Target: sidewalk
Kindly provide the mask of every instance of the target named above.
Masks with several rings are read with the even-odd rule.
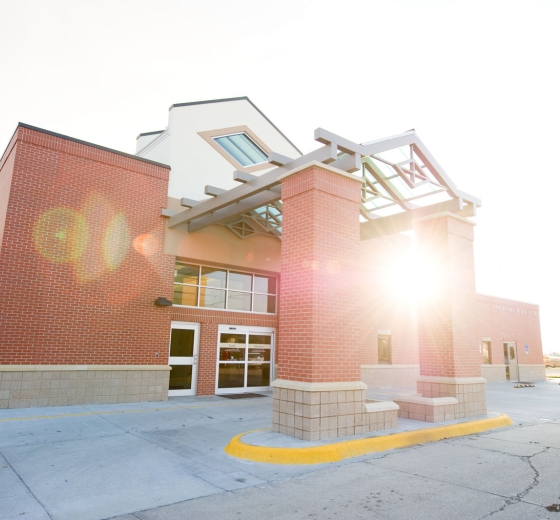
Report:
[[[523,518],[560,518],[560,513],[550,513],[543,507],[560,501],[559,468],[560,460],[560,387],[557,381],[547,381],[530,388],[514,389],[510,383],[488,385],[488,409],[508,414],[515,423],[511,427],[447,441],[368,455],[335,463],[314,465],[278,465],[249,462],[228,456],[223,449],[234,436],[255,429],[270,427],[272,403],[271,397],[231,400],[215,396],[171,399],[161,403],[151,403],[0,410],[0,519],[96,520],[124,515],[121,519],[224,518],[303,518],[315,513],[318,518],[345,517],[328,498],[336,497],[335,503],[349,500],[354,507],[361,501],[353,496],[364,486],[363,494],[389,492],[388,498],[377,498],[379,507],[353,511],[349,518],[377,510],[382,518],[422,518],[421,511],[434,512],[429,518],[446,518],[447,505],[467,507],[461,518],[478,518],[495,511],[493,518],[518,518],[503,514],[518,510]],[[410,420],[399,420],[399,431],[434,426]],[[416,492],[427,482],[446,489],[432,496]],[[415,516],[393,516],[404,499]],[[380,512],[381,505],[391,504],[391,488],[403,499]],[[361,476],[347,492],[349,497],[340,494],[356,476]],[[376,398],[388,392],[369,392],[367,397]],[[317,510],[322,501],[327,499],[326,509]],[[403,487],[402,479],[415,481]],[[298,514],[289,509],[299,505]],[[283,439],[282,443],[303,442]],[[392,459],[399,469],[389,466]]]

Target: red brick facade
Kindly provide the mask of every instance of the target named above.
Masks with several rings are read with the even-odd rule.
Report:
[[[3,300],[0,310],[0,364],[168,364],[170,309],[154,307],[154,299],[160,295],[171,299],[173,288],[173,257],[161,253],[166,221],[159,215],[166,203],[169,168],[73,140],[20,125],[5,155],[8,159],[1,172],[0,216],[6,207],[0,259],[0,290]]]
[[[200,323],[197,395],[215,394],[219,324],[277,328],[276,356],[279,379],[315,383],[360,381],[360,366],[378,364],[377,335],[380,330],[390,330],[392,345],[391,365],[419,365],[422,376],[479,377],[482,360],[479,343],[482,338],[492,338],[491,363],[503,364],[503,341],[517,342],[519,364],[543,364],[538,306],[475,294],[472,225],[449,214],[416,223],[418,247],[438,266],[433,281],[441,284],[440,294],[420,303],[417,320],[412,303],[403,301],[390,282],[383,259],[405,254],[407,237],[389,237],[360,243],[359,223],[360,181],[316,165],[288,176],[282,182],[283,217],[281,265],[282,282],[278,289],[278,316],[197,308],[155,307],[156,297],[173,298],[174,256],[163,254],[166,224],[160,209],[168,207],[168,167],[22,125],[17,130],[0,162],[0,333],[0,365],[168,365],[171,321]],[[211,258],[213,264],[223,260],[224,247],[236,248],[234,235],[227,245],[216,239],[212,250],[222,254],[221,259]]]
[[[481,361],[476,330],[476,302],[473,246],[473,224],[449,214],[420,221],[415,224],[415,233],[419,254],[429,260],[434,268],[430,275],[437,288],[431,296],[418,305],[418,323],[420,374],[424,376],[455,377],[479,377]]]
[[[360,185],[357,181],[318,167],[313,166],[285,178],[282,185],[283,207],[282,282],[279,304],[278,375],[280,379],[308,382],[360,381],[360,361],[363,338],[360,327],[359,258],[359,219]]]
[[[7,148],[5,154],[0,160],[0,255],[2,251],[3,236],[5,227],[10,191],[17,147],[16,146],[16,136],[14,136]]]
[[[504,364],[503,342],[515,342],[517,346],[517,352],[518,364],[543,364],[542,343],[540,329],[539,309],[538,305],[519,302],[491,296],[477,294],[478,328],[479,339],[484,338],[489,338],[491,342],[490,363]],[[529,345],[527,354],[525,345]]]

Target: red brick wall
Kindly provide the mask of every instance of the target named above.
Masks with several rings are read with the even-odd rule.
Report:
[[[281,269],[282,277],[279,306],[278,361],[279,367],[278,378],[311,382],[360,381],[360,362],[363,339],[360,320],[361,302],[359,291],[359,219],[360,183],[315,166],[285,178],[282,187],[283,211],[283,231]]]
[[[439,287],[438,291],[419,304],[418,315],[420,374],[426,376],[459,377],[473,377],[480,376],[480,359],[477,334],[477,319],[475,295],[474,259],[472,246],[473,236],[472,225],[451,216],[443,216],[415,223],[415,234],[420,254],[431,261],[435,268],[431,275],[434,284]]]
[[[3,300],[0,310],[0,364],[167,364],[171,309],[155,307],[153,303],[157,296],[173,297],[173,257],[161,254],[166,220],[159,214],[167,202],[168,169],[92,146],[20,126],[16,131],[17,147],[0,259],[0,290]]]
[[[542,364],[543,360],[539,310],[537,305],[514,301],[502,298],[477,294],[478,320],[478,339],[488,336],[491,340],[491,364],[504,364],[503,342],[513,342],[517,344],[518,364]],[[525,344],[529,345],[529,354],[525,354]],[[479,363],[483,363],[482,355]]]
[[[16,152],[16,138],[14,136],[7,148],[4,155],[0,160],[0,255],[2,250],[3,237],[7,213],[9,198]]]
[[[217,364],[218,330],[219,325],[255,326],[277,328],[277,315],[256,314],[222,311],[199,308],[185,308],[173,307],[172,312],[172,320],[196,323],[200,323],[200,335],[197,382],[197,395],[211,395],[215,394]]]

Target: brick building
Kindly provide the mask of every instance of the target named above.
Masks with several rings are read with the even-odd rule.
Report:
[[[136,155],[130,155],[20,123],[0,162],[0,286],[4,301],[0,309],[0,408],[166,400],[168,395],[200,395],[262,391],[275,387],[275,418],[278,431],[304,432],[302,414],[285,412],[314,399],[335,399],[345,406],[344,421],[328,427],[338,435],[356,433],[362,414],[348,411],[352,401],[358,411],[364,388],[416,387],[426,399],[456,396],[468,387],[481,394],[480,381],[544,380],[538,306],[475,293],[472,221],[481,201],[457,189],[413,131],[360,145],[320,129],[316,130],[317,150],[304,155],[246,97],[171,106],[167,129],[138,135]],[[460,404],[456,414],[485,409]]]

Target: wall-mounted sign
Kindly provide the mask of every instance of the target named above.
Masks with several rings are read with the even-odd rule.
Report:
[[[527,344],[525,344],[525,354],[529,354],[529,345]]]
[[[501,311],[527,315],[532,316],[537,316],[537,312],[532,310],[516,308],[513,307],[503,306],[495,304],[490,304],[491,309]]]

